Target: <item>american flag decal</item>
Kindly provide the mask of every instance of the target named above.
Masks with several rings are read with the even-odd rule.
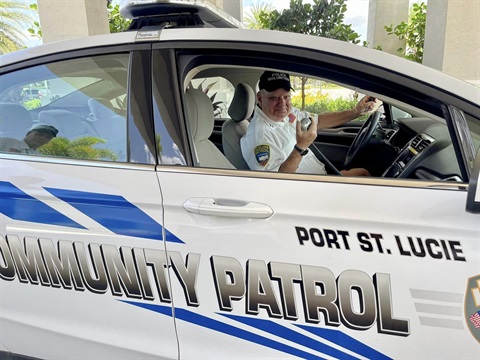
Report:
[[[474,325],[475,328],[480,328],[480,311],[477,311],[469,317],[470,322]]]
[[[464,298],[464,318],[469,330],[475,339],[480,343],[480,273],[474,276],[469,278],[467,282],[466,290]]]

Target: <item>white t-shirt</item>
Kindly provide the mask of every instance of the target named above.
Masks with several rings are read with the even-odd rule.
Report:
[[[296,122],[300,109],[292,108],[291,113],[281,121],[274,121],[267,117],[258,106],[255,109],[255,113],[247,129],[246,135],[241,138],[241,143],[242,155],[249,166],[251,170],[278,171],[279,168],[292,152],[296,143]],[[310,150],[302,159],[296,172],[299,173],[326,174],[325,167],[323,163],[319,161]]]
[[[0,138],[0,152],[20,153],[25,154],[38,154],[35,150],[31,149],[23,140],[19,140],[12,138]]]

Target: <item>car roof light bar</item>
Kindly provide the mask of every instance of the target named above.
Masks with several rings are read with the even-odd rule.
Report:
[[[195,0],[191,1],[185,0],[122,0],[120,4],[120,12],[122,16],[133,20],[129,30],[137,30],[144,26],[159,26],[166,27],[165,23],[175,24],[173,26],[200,26],[222,28],[243,28],[243,24],[229,14],[210,3],[203,0]]]

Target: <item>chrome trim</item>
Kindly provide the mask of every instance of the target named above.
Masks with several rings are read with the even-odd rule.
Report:
[[[442,189],[467,191],[468,184],[464,183],[447,183],[443,181],[426,181],[411,179],[378,178],[372,177],[352,177],[329,175],[294,174],[286,173],[277,173],[257,171],[206,168],[175,166],[171,166],[159,165],[156,170],[160,173],[190,173],[196,175],[231,176],[233,171],[235,177],[264,179],[277,180],[282,180],[303,181],[329,183],[336,183],[358,185],[383,186],[407,188]]]
[[[348,184],[357,185],[380,186],[384,186],[408,188],[441,189],[467,191],[468,184],[455,182],[431,181],[408,179],[399,179],[368,177],[352,177],[329,175],[321,175],[278,173],[245,170],[205,168],[196,167],[160,165],[129,163],[121,163],[115,162],[79,160],[64,158],[52,158],[39,156],[6,154],[1,153],[0,160],[8,160],[55,164],[60,165],[83,166],[118,169],[144,171],[156,171],[159,173],[183,173],[197,175],[230,176],[245,178],[253,178],[275,180],[285,180]]]
[[[19,161],[24,162],[47,163],[58,165],[83,166],[118,169],[122,169],[144,171],[155,171],[155,164],[149,164],[127,163],[118,162],[95,160],[85,160],[68,158],[54,157],[48,157],[37,155],[33,155],[0,153],[0,161],[5,160]]]

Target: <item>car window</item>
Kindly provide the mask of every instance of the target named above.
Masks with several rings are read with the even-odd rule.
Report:
[[[3,75],[0,90],[1,138],[0,151],[82,159],[112,161],[127,161],[127,127],[126,122],[127,84],[129,53],[104,56],[95,56],[56,62],[32,67]],[[43,145],[31,144],[31,139],[26,139],[27,133],[39,126],[53,126],[57,131],[56,136]]]
[[[338,170],[361,169],[365,169],[374,177],[436,181],[468,181],[468,173],[459,160],[455,136],[447,124],[451,120],[443,113],[442,107],[431,104],[440,104],[422,94],[404,93],[398,92],[394,86],[379,88],[371,93],[362,86],[359,75],[346,82],[344,76],[338,78],[338,71],[314,70],[303,76],[302,69],[298,68],[296,73],[288,67],[282,71],[290,72],[290,79],[294,89],[291,93],[291,102],[293,107],[308,112],[312,115],[342,111],[352,111],[363,97],[367,95],[376,98],[374,109],[378,111],[376,127],[362,127],[363,123],[371,124],[374,112],[359,116],[333,128],[329,127],[318,130],[317,137],[309,151],[313,153],[325,166],[325,170],[329,175],[338,174]],[[237,167],[238,159],[258,163],[261,167],[268,161],[274,161],[272,149],[279,144],[275,142],[268,144],[259,143],[252,147],[250,160],[245,159],[245,151],[240,143],[246,138],[248,123],[244,125],[239,123],[228,129],[224,126],[220,129],[216,117],[215,126],[206,139],[195,138],[203,124],[190,124],[191,90],[204,94],[203,99],[208,98],[211,106],[215,109],[212,98],[208,95],[216,81],[205,75],[225,73],[221,77],[227,79],[233,79],[232,83],[245,82],[253,89],[258,88],[258,80],[265,68],[238,67],[234,69],[230,66],[207,65],[202,64],[201,68],[194,69],[184,78],[187,125],[190,129],[190,140],[193,144],[192,148],[192,164],[196,166],[226,169],[243,169],[259,171],[259,167],[252,168],[251,164],[246,168]],[[277,176],[278,170],[272,166],[271,177]],[[205,115],[200,120],[208,122]],[[478,123],[478,119],[473,119],[472,123]],[[237,152],[232,156],[231,149]],[[221,157],[228,159],[227,164]],[[359,138],[361,147],[357,147]],[[209,142],[208,148],[204,147]]]
[[[475,120],[473,117],[467,115],[466,117],[468,126],[472,137],[474,148],[475,146],[475,151],[478,152],[480,151],[480,122]]]
[[[351,89],[334,82],[326,81],[320,79],[301,76],[292,76],[291,81],[294,88],[292,92],[291,101],[293,107],[315,114],[347,110],[354,108],[357,103],[365,94],[359,92],[358,89]],[[353,121],[366,121],[368,116],[361,116]]]
[[[222,77],[199,78],[192,79],[190,86],[203,92],[209,96],[213,106],[215,119],[224,119],[229,118],[228,109],[231,103],[235,90],[230,81]]]

